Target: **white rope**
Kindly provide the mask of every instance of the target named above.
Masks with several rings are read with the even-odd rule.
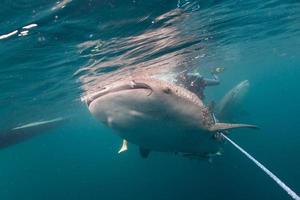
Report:
[[[260,168],[268,175],[284,190],[295,200],[300,200],[300,197],[290,188],[275,175],[270,171],[263,165],[248,153],[238,145],[225,135],[222,133],[220,133],[223,137],[239,150],[247,157],[251,160]]]

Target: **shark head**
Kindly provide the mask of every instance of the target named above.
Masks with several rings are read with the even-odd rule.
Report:
[[[126,123],[129,123],[130,118],[144,117],[150,119],[160,118],[158,116],[164,115],[163,112],[191,113],[192,109],[204,106],[202,101],[194,94],[180,87],[162,81],[151,79],[127,79],[119,81],[100,89],[100,90],[86,97],[85,100],[91,113],[98,119],[109,126]],[[125,126],[131,125],[130,123]]]

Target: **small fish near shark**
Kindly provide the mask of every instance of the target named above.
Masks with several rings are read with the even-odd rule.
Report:
[[[127,151],[128,142],[138,145],[142,156],[147,157],[150,151],[178,153],[189,154],[203,156],[211,154],[215,154],[219,152],[221,142],[213,136],[219,131],[240,128],[249,128],[258,129],[256,125],[221,123],[215,121],[213,114],[198,96],[184,88],[168,82],[152,78],[141,78],[137,77],[128,79],[119,80],[102,88],[96,92],[84,97],[89,110],[95,118],[114,130],[124,141],[122,146],[119,152]]]

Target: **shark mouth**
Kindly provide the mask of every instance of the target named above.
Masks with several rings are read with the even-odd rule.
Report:
[[[82,98],[82,101],[85,101],[88,107],[89,107],[91,103],[95,100],[100,98],[108,94],[126,90],[139,89],[145,89],[149,90],[149,93],[146,95],[149,96],[152,94],[153,90],[148,84],[140,82],[137,82],[133,80],[126,84],[122,84],[110,87],[104,87],[99,91],[90,95],[86,96],[87,97]]]

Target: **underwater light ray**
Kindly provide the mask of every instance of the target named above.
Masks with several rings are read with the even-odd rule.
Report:
[[[288,195],[292,197],[292,198],[296,200],[300,200],[300,197],[290,188],[274,174],[269,170],[262,164],[258,161],[242,148],[237,144],[225,135],[222,133],[220,133],[224,138],[239,150],[247,157],[252,161],[261,169],[270,177],[284,190],[288,193]]]

